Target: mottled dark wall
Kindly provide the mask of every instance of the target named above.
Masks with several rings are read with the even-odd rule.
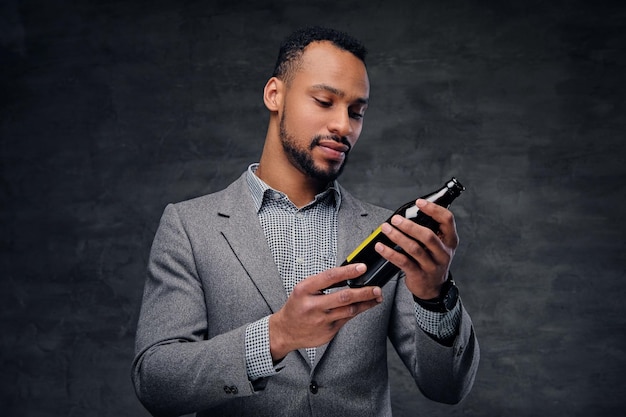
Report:
[[[370,49],[371,107],[342,182],[362,198],[391,208],[433,188],[454,174],[469,188],[454,206],[462,241],[454,265],[465,305],[472,314],[482,347],[482,362],[473,392],[458,407],[433,404],[422,397],[394,356],[390,359],[395,416],[623,416],[626,412],[624,373],[626,360],[624,197],[625,187],[626,12],[620,1],[325,1],[35,1],[4,0],[0,5],[0,365],[0,414],[10,416],[146,416],[133,393],[129,376],[135,326],[149,248],[164,204],[220,189],[237,177],[260,154],[267,118],[260,96],[283,36],[301,24],[320,23],[348,30],[366,42]]]

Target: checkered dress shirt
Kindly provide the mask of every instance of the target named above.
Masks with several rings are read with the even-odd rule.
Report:
[[[247,180],[262,228],[281,277],[287,295],[291,294],[295,285],[306,277],[316,274],[337,265],[337,212],[341,203],[341,196],[336,183],[315,197],[312,202],[299,209],[292,203],[284,193],[274,190],[255,175],[258,164],[252,164],[248,169]],[[268,316],[248,325],[246,332],[246,361],[248,376],[252,380],[273,375],[279,371],[280,367],[274,365],[270,354]],[[460,309],[458,305],[449,313],[437,313],[428,311],[415,304],[418,324],[425,331],[437,338],[445,339],[454,335],[460,322]],[[306,348],[311,364],[315,359],[315,347]]]

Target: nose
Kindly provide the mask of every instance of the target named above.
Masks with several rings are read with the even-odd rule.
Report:
[[[337,108],[332,114],[332,116],[328,124],[328,129],[330,133],[335,134],[342,137],[347,137],[354,133],[354,130],[352,124],[352,119],[350,116],[348,109],[342,108]]]

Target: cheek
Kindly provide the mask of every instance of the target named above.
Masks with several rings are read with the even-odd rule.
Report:
[[[349,139],[353,147],[357,142],[359,138],[363,127],[363,123],[358,123],[357,125],[353,127],[353,133]]]
[[[289,112],[287,116],[287,124],[293,133],[300,137],[311,138],[316,135],[325,133],[325,126],[324,119],[314,112],[316,110],[311,110],[307,111],[305,107]]]

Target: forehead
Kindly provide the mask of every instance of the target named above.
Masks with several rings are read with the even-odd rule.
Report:
[[[365,65],[362,61],[351,53],[340,48],[327,41],[313,42],[306,47],[301,57],[301,62],[294,78],[293,82],[308,85],[328,85],[341,91],[352,97],[359,98],[369,98],[369,81]]]

